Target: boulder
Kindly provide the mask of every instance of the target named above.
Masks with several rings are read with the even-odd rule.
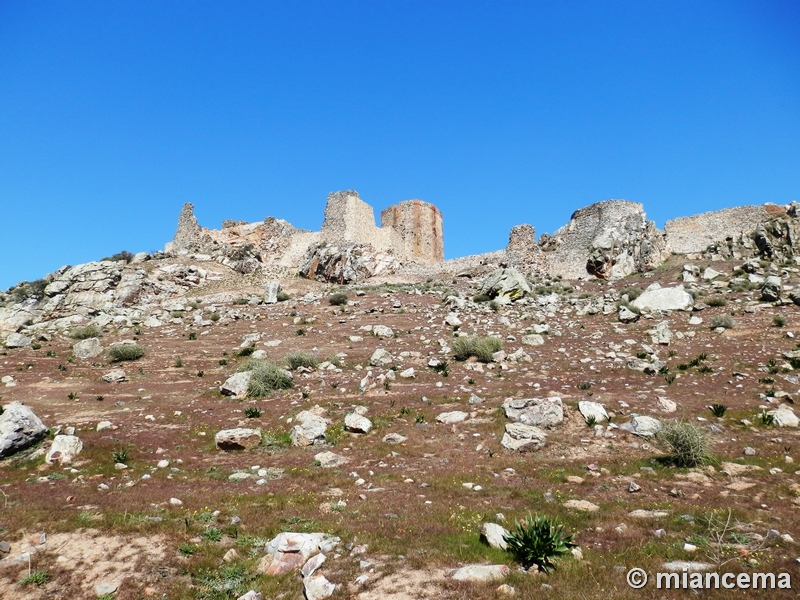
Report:
[[[30,408],[18,402],[13,402],[3,407],[4,411],[0,416],[0,458],[12,455],[33,445],[46,437],[48,429]]]
[[[366,417],[355,412],[353,412],[346,415],[344,421],[346,431],[347,430],[356,433],[360,433],[364,434],[369,432],[372,427],[372,422]]]
[[[91,338],[85,339],[78,342],[72,346],[72,351],[76,358],[81,359],[86,359],[93,358],[102,353],[103,349],[102,345],[99,339],[95,337]]]
[[[275,554],[279,552],[300,554],[304,559],[302,564],[310,557],[320,552],[330,552],[341,542],[340,538],[322,533],[309,533],[281,532],[266,545],[265,550],[267,554]]]
[[[684,289],[682,285],[667,288],[663,288],[657,283],[653,283],[639,296],[630,304],[639,310],[648,312],[659,311],[686,310],[692,306],[694,301],[691,295]]]
[[[586,500],[573,499],[562,503],[565,508],[576,510],[583,512],[597,512],[600,507],[593,503]]]
[[[564,419],[562,399],[558,397],[549,397],[545,398],[515,399],[507,399],[502,406],[507,418],[519,423],[543,427],[551,427],[560,424]]]
[[[662,321],[648,332],[650,334],[652,343],[654,344],[669,345],[672,339],[673,334],[669,327],[669,321]]]
[[[25,336],[19,333],[12,333],[6,337],[5,344],[6,348],[18,348],[30,346],[32,342],[31,338]]]
[[[261,444],[261,429],[239,428],[218,431],[215,435],[215,443],[217,448],[225,451],[251,449],[257,447]]]
[[[761,299],[764,301],[773,302],[778,301],[781,297],[782,289],[782,281],[780,277],[774,275],[766,277],[761,289]]]
[[[307,600],[322,600],[331,596],[334,592],[336,588],[336,585],[329,581],[322,575],[314,575],[303,579],[305,595]]]
[[[119,383],[126,380],[126,374],[124,370],[120,369],[115,369],[104,374],[101,378],[104,382],[109,383]]]
[[[620,429],[627,431],[635,435],[643,437],[650,437],[658,433],[663,428],[663,424],[658,420],[649,416],[635,415],[631,417],[631,421],[620,426]]]
[[[604,421],[608,421],[608,415],[603,405],[599,403],[591,401],[579,401],[578,406],[579,411],[585,420],[591,417],[595,419],[596,423],[600,423]]]
[[[447,424],[453,424],[465,421],[469,417],[468,413],[461,411],[450,411],[441,413],[436,417],[436,421],[440,423]]]
[[[296,418],[298,424],[293,427],[291,431],[291,437],[293,445],[302,447],[307,446],[324,441],[324,437],[327,429],[327,422],[324,418],[309,411],[302,411]]]
[[[295,552],[274,552],[263,557],[259,563],[257,570],[266,575],[276,576],[285,574],[295,570],[299,570],[306,561],[306,557],[299,553]]]
[[[393,338],[394,334],[393,330],[389,327],[384,325],[376,325],[372,327],[371,331],[373,335],[379,338]]]
[[[278,294],[280,293],[281,289],[280,283],[277,281],[271,281],[266,283],[265,288],[264,296],[263,300],[265,304],[274,304],[278,302]]]
[[[632,323],[638,321],[640,315],[634,312],[624,305],[620,307],[618,313],[618,320],[623,323]]]
[[[543,430],[537,427],[520,423],[508,423],[505,427],[505,432],[500,444],[507,449],[523,452],[535,451],[540,449],[545,445],[547,435]]]
[[[539,334],[530,334],[522,336],[521,341],[525,345],[536,346],[543,345],[545,341],[543,336]]]
[[[308,560],[303,566],[301,570],[301,574],[304,578],[312,576],[321,566],[325,562],[327,558],[325,554],[320,553],[308,559]]]
[[[302,277],[331,283],[346,284],[364,280],[381,275],[389,275],[400,269],[401,263],[393,253],[381,250],[376,250],[370,243],[359,243],[344,241],[336,244],[330,244],[323,242],[309,246],[302,258],[299,273]]]
[[[252,373],[251,371],[245,371],[243,372],[236,373],[228,378],[220,387],[220,391],[223,395],[230,396],[237,398],[246,398]]]
[[[785,405],[782,405],[777,409],[769,411],[768,414],[773,416],[775,424],[781,427],[793,427],[797,428],[800,424],[800,420],[791,408]]]
[[[503,550],[507,550],[508,546],[505,537],[510,533],[503,527],[494,523],[483,523],[481,530],[481,536],[486,541],[489,546]]]
[[[452,579],[459,581],[482,582],[489,582],[499,580],[505,578],[510,572],[510,568],[505,565],[486,565],[475,564],[462,567],[453,572]]]
[[[319,461],[321,468],[331,468],[338,467],[347,463],[351,460],[344,456],[328,451],[317,453],[314,458],[318,463]]]
[[[56,462],[63,464],[69,463],[83,450],[83,443],[77,436],[71,435],[56,435],[53,440],[51,447],[47,454],[45,459],[48,464]]]
[[[386,350],[381,348],[377,348],[374,352],[371,357],[369,363],[371,366],[380,367],[388,367],[394,363],[394,359],[390,353]]]
[[[477,292],[486,295],[492,298],[502,297],[512,300],[516,300],[532,292],[524,276],[514,268],[496,269],[486,277]]]

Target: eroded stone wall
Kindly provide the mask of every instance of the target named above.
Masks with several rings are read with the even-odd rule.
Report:
[[[685,217],[677,218],[666,222],[665,227],[667,241],[673,252],[683,254],[703,252],[709,245],[724,241],[728,238],[739,238],[743,235],[748,235],[757,229],[758,225],[768,220],[771,216],[785,212],[782,207],[774,205],[746,205]]]
[[[400,202],[385,209],[381,214],[381,221],[382,229],[390,229],[397,233],[399,246],[394,249],[397,254],[404,259],[428,264],[444,261],[442,214],[434,205],[420,200],[415,199]]]

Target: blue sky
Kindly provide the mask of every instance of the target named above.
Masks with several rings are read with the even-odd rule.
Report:
[[[556,230],[579,207],[612,197],[639,201],[659,227],[669,218],[737,205],[800,200],[800,3],[793,1],[504,1],[168,2],[0,1],[0,288],[40,277],[65,264],[77,264],[123,251],[153,251],[172,238],[182,202],[193,201],[201,225],[217,228],[224,219],[255,221],[273,215],[305,228],[319,229],[328,192],[353,188],[377,210],[404,199],[419,198],[436,204],[443,212],[447,258],[504,248],[512,225],[531,222],[539,234]]]

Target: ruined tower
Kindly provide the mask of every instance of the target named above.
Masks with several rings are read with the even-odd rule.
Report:
[[[392,229],[398,234],[399,242],[398,254],[405,259],[426,263],[434,263],[444,261],[442,219],[442,212],[432,204],[416,199],[412,199],[390,206],[381,212],[381,224],[383,229]]]

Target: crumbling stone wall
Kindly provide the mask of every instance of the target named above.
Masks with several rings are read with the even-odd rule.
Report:
[[[395,248],[396,253],[404,259],[428,264],[444,261],[442,212],[432,204],[416,199],[400,202],[385,209],[381,214],[381,221],[382,229],[390,229],[397,233],[399,246]]]
[[[178,251],[199,248],[207,242],[204,236],[203,231],[193,213],[194,207],[192,203],[185,203],[179,215],[177,230],[172,242],[167,245],[166,251]]]
[[[508,244],[505,249],[506,261],[509,265],[525,273],[544,274],[547,264],[547,259],[540,246],[536,243],[535,229],[532,225],[522,224],[513,227],[510,232]]]
[[[632,273],[652,269],[668,257],[670,253],[664,233],[656,228],[652,221],[647,221],[642,204],[623,200],[608,200],[590,205],[573,213],[569,223],[541,242],[542,249],[546,251],[548,273],[570,279],[584,278],[588,276],[595,276],[606,279],[616,279]]]
[[[668,243],[674,253],[685,254],[704,252],[709,245],[723,242],[728,238],[740,238],[749,234],[757,229],[760,224],[769,220],[771,216],[784,212],[784,208],[774,205],[750,205],[729,208],[686,217],[682,217],[667,221],[665,225],[665,230]]]
[[[323,240],[334,243],[347,242],[367,243],[372,245],[374,249],[384,251],[394,249],[400,245],[398,237],[392,230],[377,228],[373,208],[361,200],[357,192],[352,190],[329,193],[324,214],[324,220],[320,232]]]

